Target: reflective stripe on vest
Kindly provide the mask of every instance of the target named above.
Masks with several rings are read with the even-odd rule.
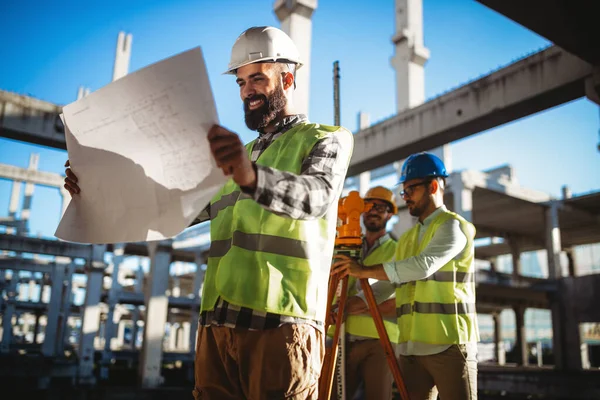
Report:
[[[400,334],[400,343],[411,341],[433,344],[451,344],[473,342],[479,340],[475,302],[474,259],[474,247],[473,243],[475,232],[474,226],[457,214],[447,211],[436,216],[419,242],[419,225],[413,227],[399,239],[396,260],[403,260],[417,255],[423,251],[441,225],[453,218],[459,222],[467,238],[467,245],[463,252],[426,279],[398,285],[396,291],[396,309]]]
[[[230,180],[211,201],[210,207],[211,225],[211,243],[203,289],[201,311],[213,309],[219,296],[233,304],[259,311],[324,321],[324,316],[329,272],[332,258],[337,212],[337,197],[324,217],[307,220],[296,220],[269,212],[248,196],[242,193],[238,185]],[[303,162],[317,142],[331,135],[337,135],[343,144],[352,145],[353,135],[343,128],[311,124],[298,124],[275,139],[256,160],[257,164],[300,175]],[[254,141],[245,146],[250,156]]]

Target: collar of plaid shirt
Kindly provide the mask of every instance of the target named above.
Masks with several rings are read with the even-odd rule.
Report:
[[[267,133],[272,135],[274,134],[281,133],[288,130],[294,126],[300,123],[304,123],[308,121],[307,115],[301,114],[296,114],[294,115],[290,115],[283,118],[279,121],[275,123],[275,131]],[[259,136],[261,136],[268,134],[261,129],[258,129]]]

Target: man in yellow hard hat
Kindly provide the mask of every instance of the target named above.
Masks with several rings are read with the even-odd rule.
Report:
[[[302,64],[295,43],[282,31],[273,27],[253,27],[243,32],[234,43],[226,73],[235,76],[244,108],[245,122],[249,129],[258,131],[258,138],[244,146],[237,134],[215,124],[208,135],[211,151],[217,165],[231,178],[211,201],[209,207],[197,218],[196,223],[210,219],[211,244],[203,287],[195,363],[195,385],[193,393],[196,399],[317,399],[318,383],[324,352],[324,326],[329,275],[336,231],[337,205],[352,152],[353,135],[345,128],[309,123],[305,115],[296,113],[293,104],[295,72]],[[65,185],[72,194],[80,193],[76,176],[68,169]]]
[[[362,382],[363,386],[364,398],[371,399],[391,400],[393,377],[390,369],[373,320],[370,314],[363,294],[360,288],[360,283],[356,278],[350,277],[349,282],[346,309],[347,316],[345,322],[346,338],[346,360],[345,364],[346,378],[346,393],[347,399],[352,399]],[[371,208],[361,216],[365,230],[361,255],[363,265],[367,266],[392,261],[396,250],[397,242],[386,230],[386,226],[391,217],[397,213],[397,208],[392,191],[382,186],[377,186],[368,190],[364,198],[366,204],[370,204]],[[390,296],[389,291],[379,291],[376,284],[374,290],[375,297],[384,318],[388,317],[384,322],[390,341],[394,344],[398,338],[398,327],[394,319],[395,315],[395,304],[394,293]]]

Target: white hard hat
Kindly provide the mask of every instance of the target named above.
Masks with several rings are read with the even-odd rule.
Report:
[[[277,28],[268,26],[262,26],[249,28],[239,36],[233,46],[231,53],[231,58],[227,70],[223,74],[234,74],[237,69],[243,66],[253,63],[269,61],[296,64],[296,70],[302,66],[296,45],[286,33]]]

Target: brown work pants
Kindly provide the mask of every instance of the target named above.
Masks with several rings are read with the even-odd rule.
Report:
[[[372,399],[383,400],[392,400],[392,392],[393,376],[387,362],[383,347],[379,339],[347,341],[346,366],[346,395],[349,400],[353,399],[361,381],[364,382],[364,398],[368,400]],[[333,391],[335,394],[335,385]]]
[[[441,400],[477,400],[477,361],[475,352],[468,351],[466,345],[454,345],[445,351],[438,354],[423,356],[400,356],[399,359],[403,380],[407,388],[410,400],[436,400],[438,392]]]
[[[195,364],[195,387],[193,393],[195,399],[211,400],[246,399],[256,400],[279,399],[318,399],[318,380],[324,356],[324,342],[322,333],[310,325],[304,324],[284,324],[278,328],[260,331],[254,331],[216,326],[200,327],[198,331]]]

